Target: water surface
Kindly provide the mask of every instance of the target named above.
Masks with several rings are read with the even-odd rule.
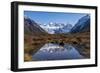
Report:
[[[71,44],[67,44],[61,45],[52,43],[48,43],[46,44],[42,47],[34,54],[33,54],[32,58],[34,58],[32,59],[37,61],[48,60],[61,60],[74,59],[81,59],[85,57],[83,56],[82,56],[78,50],[73,46]]]

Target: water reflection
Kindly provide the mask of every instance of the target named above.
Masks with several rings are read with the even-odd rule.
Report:
[[[46,44],[42,47],[34,54],[32,55],[32,59],[37,61],[41,61],[44,60],[42,61],[47,60],[60,60],[73,59],[79,59],[86,58],[84,56],[80,54],[80,53],[75,47],[70,44],[66,44],[62,45],[52,43],[48,43]]]

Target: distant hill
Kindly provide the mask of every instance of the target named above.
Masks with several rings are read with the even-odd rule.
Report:
[[[91,16],[87,15],[83,17],[79,19],[79,20],[73,27],[70,32],[72,33],[83,32],[89,32],[90,30],[90,17]]]
[[[48,33],[37,24],[39,23],[37,23],[33,20],[29,19],[31,18],[25,17],[24,18],[24,33],[27,34],[39,34]]]

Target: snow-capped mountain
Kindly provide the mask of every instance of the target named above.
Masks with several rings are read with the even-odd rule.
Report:
[[[72,33],[83,32],[90,31],[90,15],[87,15],[83,17],[79,19],[79,20],[74,26],[71,30],[70,32]]]
[[[70,32],[71,28],[72,30],[72,25],[70,24],[66,24],[66,25],[61,28],[60,28],[56,30],[55,31],[56,34],[62,33],[66,33]]]
[[[49,24],[40,25],[41,27],[42,28],[48,32],[48,33],[52,34],[61,33],[65,33],[69,32],[72,27],[72,25],[70,24],[57,23],[50,22]]]

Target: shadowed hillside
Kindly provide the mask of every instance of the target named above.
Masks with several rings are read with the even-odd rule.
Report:
[[[39,24],[29,18],[24,18],[24,33],[27,34],[43,34],[48,33],[38,25]]]
[[[90,17],[91,16],[87,15],[85,16],[80,19],[79,20],[74,26],[71,30],[70,32],[72,33],[83,32],[89,32],[90,30]]]

